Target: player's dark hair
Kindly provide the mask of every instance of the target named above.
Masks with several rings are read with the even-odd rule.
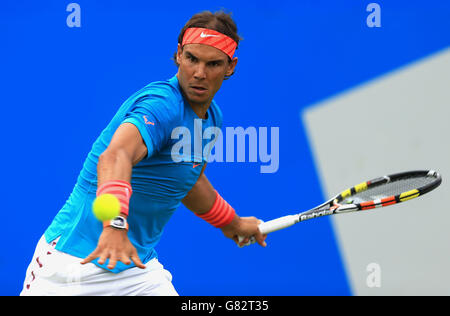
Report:
[[[227,13],[222,10],[213,13],[209,11],[204,11],[196,14],[191,17],[181,30],[178,39],[178,43],[181,44],[186,30],[189,28],[204,28],[213,30],[221,33],[233,39],[239,46],[239,41],[243,39],[236,33],[238,32],[236,24],[232,18],[231,13]],[[179,66],[176,60],[177,53],[175,52],[173,59],[177,67]],[[230,76],[226,76],[225,80],[235,73],[233,72]],[[229,62],[231,62],[231,60],[228,56]],[[239,47],[237,45],[236,49]]]

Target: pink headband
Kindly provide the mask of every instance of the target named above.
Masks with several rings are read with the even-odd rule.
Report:
[[[222,51],[232,59],[237,46],[237,44],[234,40],[227,36],[219,32],[210,29],[202,28],[188,28],[185,32],[183,37],[182,46],[189,44],[203,44],[211,46],[216,48]]]

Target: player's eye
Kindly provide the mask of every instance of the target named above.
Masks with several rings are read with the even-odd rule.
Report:
[[[187,57],[188,60],[192,62],[197,62],[197,58],[195,56],[188,54]]]
[[[221,65],[221,62],[217,61],[212,61],[207,64],[211,67],[217,67]]]

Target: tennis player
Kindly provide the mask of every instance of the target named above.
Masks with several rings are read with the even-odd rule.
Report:
[[[158,260],[155,247],[160,239],[165,225],[181,203],[198,216],[222,231],[225,236],[239,243],[238,235],[246,237],[239,245],[246,244],[253,235],[261,246],[266,246],[265,237],[258,230],[259,220],[253,217],[240,218],[231,205],[215,190],[204,173],[207,157],[197,156],[193,142],[191,153],[180,162],[175,162],[172,156],[172,147],[179,139],[173,139],[172,132],[178,127],[188,128],[192,135],[198,134],[196,120],[201,120],[202,131],[210,127],[222,128],[222,113],[213,98],[225,79],[229,78],[234,72],[237,62],[234,54],[240,40],[235,23],[230,15],[221,11],[214,13],[207,11],[193,16],[181,30],[178,40],[178,47],[174,58],[178,68],[178,73],[167,81],[153,82],[131,96],[122,106],[95,142],[85,162],[72,193],[38,243],[32,261],[28,268],[21,295],[178,295],[172,284],[172,276]],[[105,193],[114,194],[121,202],[121,215],[114,219],[103,223],[94,218],[91,208],[94,198]]]

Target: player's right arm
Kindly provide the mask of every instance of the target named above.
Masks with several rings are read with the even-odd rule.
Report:
[[[131,179],[132,167],[142,160],[147,154],[147,148],[138,129],[134,124],[128,123],[124,123],[119,126],[106,150],[100,155],[97,167],[98,187],[100,187],[105,181],[112,180],[121,180],[130,182]]]
[[[98,187],[110,180],[121,180],[129,183],[131,181],[132,167],[147,156],[147,148],[138,129],[134,124],[128,123],[123,123],[116,131],[107,149],[100,155],[97,167]],[[120,230],[110,227],[106,227],[100,236],[97,247],[92,253],[80,263],[85,264],[99,258],[98,263],[103,265],[109,258],[108,268],[113,270],[118,260],[128,265],[131,261],[135,263],[137,267],[146,268],[139,258],[135,248],[129,241],[126,230]]]

